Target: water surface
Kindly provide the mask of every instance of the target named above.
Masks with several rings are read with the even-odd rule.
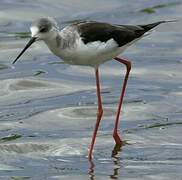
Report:
[[[104,179],[141,179],[145,180],[162,179],[181,179],[182,151],[181,129],[182,123],[182,85],[181,81],[182,73],[182,59],[181,22],[161,25],[151,35],[144,38],[128,49],[122,56],[131,59],[133,64],[122,113],[122,122],[120,126],[122,136],[126,143],[115,157],[111,157],[114,144],[112,137],[112,131],[121,83],[125,68],[112,61],[105,63],[100,69],[104,110],[104,116],[99,130],[94,152],[93,164],[88,162],[86,157],[95,121],[96,104],[94,70],[88,67],[72,66],[64,64],[58,58],[51,54],[43,42],[36,43],[23,55],[16,65],[11,64],[14,59],[28,40],[30,21],[43,16],[52,16],[62,23],[61,27],[76,19],[86,19],[125,24],[143,24],[165,19],[174,19],[182,17],[182,3],[178,0],[155,0],[149,1],[139,0],[135,4],[133,0],[124,1],[114,0],[104,0],[96,1],[80,0],[76,1],[70,0],[38,0],[34,1],[14,0],[1,0],[0,5],[0,122],[0,180],[12,179],[16,180],[29,179],[62,179],[79,179]]]

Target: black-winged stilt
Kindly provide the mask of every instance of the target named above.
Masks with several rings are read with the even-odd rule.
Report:
[[[13,62],[13,65],[25,51],[29,47],[35,42],[39,40],[43,40],[54,54],[59,57],[65,62],[69,64],[78,65],[92,66],[95,70],[97,93],[98,102],[98,106],[97,117],[95,127],[93,134],[88,156],[89,160],[93,159],[92,158],[92,153],[98,129],[100,121],[102,117],[103,113],[101,94],[100,89],[99,76],[99,72],[98,68],[100,64],[112,59],[116,60],[126,66],[126,72],[123,84],[121,91],[121,95],[119,101],[113,133],[113,137],[116,143],[116,146],[121,147],[123,141],[118,134],[118,130],[119,118],[128,78],[130,72],[131,66],[131,62],[128,60],[123,58],[117,57],[120,54],[129,46],[144,36],[152,29],[161,23],[172,22],[174,21],[161,21],[150,24],[144,25],[120,25],[91,21],[84,21],[76,22],[67,26],[60,31],[55,20],[51,18],[40,18],[32,23],[31,28],[31,38],[25,47]]]

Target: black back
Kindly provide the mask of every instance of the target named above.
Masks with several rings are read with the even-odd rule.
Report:
[[[120,47],[140,37],[146,32],[153,28],[161,23],[163,21],[147,25],[139,25],[135,26],[129,25],[112,25],[107,23],[103,23],[92,21],[84,21],[82,22],[77,22],[73,24],[76,25],[76,26],[81,37],[84,43],[87,44],[87,43],[97,41],[106,42],[111,39],[114,39],[117,43],[119,47]]]

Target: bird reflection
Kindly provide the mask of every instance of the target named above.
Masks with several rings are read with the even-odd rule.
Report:
[[[111,175],[110,176],[111,179],[118,179],[119,171],[121,167],[120,162],[120,158],[118,157],[114,157],[113,160],[113,166],[114,164],[113,169],[113,174]]]
[[[94,176],[95,178],[94,172],[94,168],[95,166],[92,160],[90,160],[89,163],[89,168],[88,172],[89,178],[90,180],[94,180],[95,179]]]
[[[113,149],[112,153],[113,163],[113,174],[111,175],[110,176],[111,179],[118,179],[118,177],[119,171],[121,167],[120,162],[120,157],[117,156],[120,151],[121,153],[123,145],[125,145],[125,143],[124,143],[120,145],[116,144]]]
[[[126,144],[124,143],[121,145],[115,145],[112,151],[112,155],[113,167],[113,172],[110,176],[111,179],[116,179],[120,178],[118,177],[119,175],[119,171],[121,167],[120,156],[118,156],[118,153],[122,151],[123,144],[124,145]],[[90,160],[89,163],[89,168],[88,172],[89,178],[90,180],[94,180],[96,179],[95,176],[94,172],[95,166],[94,162],[92,161],[94,160]]]

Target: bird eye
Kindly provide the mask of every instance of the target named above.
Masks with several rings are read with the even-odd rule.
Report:
[[[41,28],[40,31],[42,33],[47,31],[47,28],[43,27],[45,28]]]

